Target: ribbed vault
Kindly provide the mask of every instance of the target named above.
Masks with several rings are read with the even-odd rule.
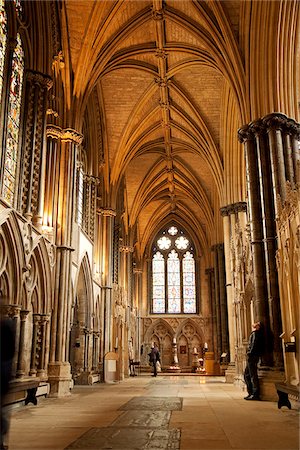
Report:
[[[257,45],[274,30],[278,31],[278,20],[287,17],[295,31],[298,10],[295,2],[270,2],[157,0],[93,1],[66,0],[64,6],[69,38],[69,49],[74,75],[74,94],[76,98],[76,119],[79,129],[86,110],[92,122],[94,104],[99,105],[101,120],[101,157],[94,158],[94,173],[103,172],[107,206],[115,207],[120,182],[125,179],[128,225],[139,238],[138,248],[143,252],[157,224],[174,214],[181,220],[191,223],[207,256],[211,245],[223,236],[219,209],[221,205],[245,200],[244,160],[241,146],[236,139],[237,129],[251,119],[251,112],[267,114],[277,108],[294,109],[290,98],[284,98],[285,89],[281,88],[282,98],[278,100],[271,92],[278,87],[274,75],[278,70],[274,58],[273,72],[266,77],[261,77],[264,68],[263,61],[254,63],[251,67],[244,63],[246,56],[254,57],[261,48],[268,59],[280,54],[281,63],[291,58],[295,48],[295,39],[289,39],[289,50],[285,54],[282,40],[278,48],[276,33],[273,46]],[[258,95],[252,99],[251,83],[260,84],[260,78],[268,81],[270,99]],[[251,24],[244,17],[262,21],[270,9],[268,27],[255,25],[256,36],[250,34],[250,42],[243,42]],[[291,82],[285,72],[278,75],[278,83]],[[282,24],[282,31],[288,39],[288,28]]]

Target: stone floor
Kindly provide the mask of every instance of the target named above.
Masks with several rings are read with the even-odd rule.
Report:
[[[117,384],[97,384],[93,386],[76,386],[69,397],[61,399],[40,399],[37,406],[30,405],[12,412],[9,440],[9,450],[99,450],[106,449],[117,450],[165,449],[172,450],[221,450],[225,449],[248,450],[252,449],[261,450],[268,449],[299,450],[299,424],[298,410],[288,410],[285,406],[279,411],[275,402],[250,402],[243,399],[244,393],[237,387],[224,383],[223,377],[179,376],[166,376],[161,374],[156,378],[146,375],[127,379]]]

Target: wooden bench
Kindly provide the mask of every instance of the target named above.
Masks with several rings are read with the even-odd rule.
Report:
[[[35,405],[37,404],[37,400],[36,395],[38,387],[40,383],[40,378],[27,379],[13,380],[10,383],[9,392],[4,400],[4,404],[6,405],[14,403],[25,400],[25,405],[32,403]]]
[[[299,401],[299,387],[293,385],[281,383],[277,383],[275,384],[278,395],[278,406],[279,410],[282,406],[287,406],[290,410],[291,408],[291,403],[289,399],[289,394],[292,400]]]

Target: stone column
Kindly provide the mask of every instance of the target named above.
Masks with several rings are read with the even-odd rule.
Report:
[[[137,320],[136,337],[134,345],[135,353],[135,360],[139,362],[141,357],[140,352],[141,346],[140,323],[140,316],[139,314],[140,306],[142,303],[142,273],[143,273],[142,269],[136,267],[133,269],[134,279],[134,301],[133,305],[136,309],[137,313]]]
[[[269,316],[266,283],[266,272],[264,256],[261,199],[260,192],[257,149],[255,143],[254,135],[247,125],[239,130],[239,140],[244,143],[246,164],[246,177],[248,197],[248,205],[250,229],[251,246],[253,262],[254,301],[254,319],[263,322],[266,329],[269,329]],[[270,355],[265,354],[265,363],[270,364]],[[266,335],[266,342],[268,347],[268,335]]]
[[[213,268],[209,268],[205,270],[205,274],[207,275],[208,293],[210,302],[211,316],[211,325],[213,340],[212,338],[213,352],[217,351],[216,350],[216,342],[215,338],[217,333],[216,330],[216,315],[215,300],[215,296],[213,288],[214,280],[214,270]]]
[[[31,357],[31,361],[29,375],[33,377],[37,377],[37,367],[39,363],[39,353],[41,341],[41,338],[40,333],[41,335],[40,326],[40,318],[41,320],[40,314],[33,314],[33,325],[32,342]]]
[[[216,355],[218,362],[220,361],[220,357],[222,352],[222,342],[221,319],[220,296],[219,273],[218,257],[217,246],[215,245],[211,248],[214,252],[214,278],[215,284],[214,282],[215,294],[215,300],[216,322],[216,328],[217,344]]]
[[[230,361],[229,360],[229,354],[228,331],[228,320],[227,305],[226,290],[225,269],[224,248],[223,244],[217,245],[218,261],[219,282],[220,302],[220,307],[221,329],[221,351],[227,353],[226,362]]]
[[[49,76],[35,71],[28,71],[26,75],[26,97],[25,101],[26,105],[26,112],[24,148],[22,170],[22,210],[29,221],[33,216],[33,222],[37,227],[41,227],[42,223],[45,181],[45,165],[46,161],[45,148],[45,136],[47,101],[47,92],[52,86],[52,81]]]
[[[58,187],[55,197],[55,222],[53,222],[56,226],[55,234],[56,252],[54,304],[51,327],[51,343],[49,369],[48,373],[51,386],[50,396],[59,396],[68,395],[71,376],[70,365],[67,359],[68,312],[72,300],[71,275],[72,266],[71,253],[73,249],[71,246],[74,211],[75,166],[77,146],[82,142],[82,135],[72,129],[61,130],[60,140],[58,140],[57,151],[57,163],[56,184]]]
[[[41,314],[40,317],[41,342],[40,354],[38,368],[37,372],[37,376],[41,378],[41,379],[45,379],[47,370],[46,369],[46,364],[47,358],[46,353],[49,349],[49,346],[47,344],[47,330],[50,316],[47,314]]]
[[[25,359],[25,339],[26,323],[29,312],[29,310],[21,310],[20,313],[20,332],[19,349],[18,362],[17,367],[17,371],[16,375],[19,379],[20,378],[24,377],[25,373],[26,362]]]
[[[255,302],[255,320],[260,320],[265,324],[266,340],[266,355],[264,355],[263,362],[268,365],[282,368],[282,353],[279,338],[281,331],[281,320],[279,294],[276,264],[277,237],[276,224],[278,197],[283,203],[286,198],[288,181],[292,187],[297,180],[298,174],[296,169],[299,153],[297,146],[294,142],[299,134],[300,127],[295,121],[280,113],[272,113],[247,125],[239,130],[239,140],[245,144],[245,150],[247,169],[247,185],[249,201],[250,228],[252,245],[254,278]]]
[[[113,265],[113,242],[114,220],[116,213],[111,208],[101,209],[102,219],[102,262],[101,266],[102,278],[102,301],[104,305],[104,357],[107,352],[113,351],[113,344],[112,340],[113,336],[112,329],[112,287]]]

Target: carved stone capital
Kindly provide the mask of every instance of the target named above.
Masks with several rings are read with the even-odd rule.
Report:
[[[247,210],[247,203],[245,202],[237,202],[220,208],[221,216],[227,216],[234,213],[242,212],[246,212]]]
[[[69,142],[79,145],[81,144],[83,139],[83,135],[75,130],[70,128],[69,128],[62,130],[61,140],[65,142]]]
[[[32,71],[30,70],[26,72],[27,81],[28,81],[34,84],[37,84],[44,88],[47,88],[45,89],[50,90],[53,85],[53,82],[50,76],[36,71]]]
[[[246,141],[253,140],[254,138],[254,136],[250,127],[251,126],[247,124],[239,129],[238,132],[238,139],[241,143],[245,143]]]
[[[28,310],[21,310],[20,313],[20,320],[22,321],[26,321],[28,315],[30,311]]]
[[[46,134],[47,138],[57,139],[55,140],[57,140],[61,138],[62,134],[62,129],[58,126],[51,124],[52,125],[47,125],[46,130]]]
[[[103,215],[105,217],[115,217],[116,215],[116,211],[110,208],[101,208],[99,211],[101,215]]]
[[[131,246],[121,245],[123,246],[119,246],[119,251],[121,252],[128,253],[132,253],[134,252],[134,248],[135,247]]]

